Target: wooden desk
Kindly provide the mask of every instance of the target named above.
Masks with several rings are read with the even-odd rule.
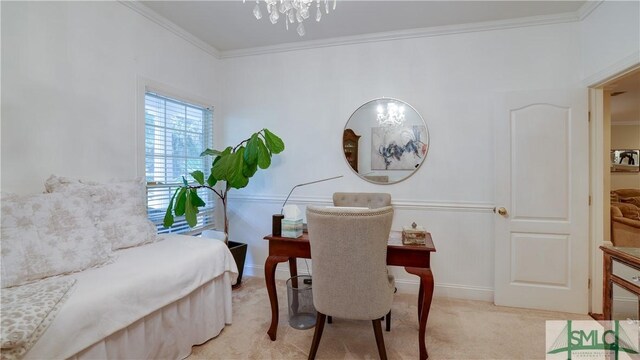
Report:
[[[403,246],[398,232],[392,232],[387,249],[387,264],[394,266],[403,266],[407,272],[416,275],[420,278],[420,287],[418,299],[418,314],[419,326],[418,341],[421,360],[428,358],[425,341],[426,325],[431,304],[434,286],[434,280],[430,265],[430,254],[436,251],[429,233],[427,235],[426,246]],[[272,341],[276,340],[279,312],[277,295],[275,283],[275,271],[278,263],[289,261],[290,276],[297,276],[297,267],[296,258],[311,258],[308,234],[304,233],[301,238],[289,238],[270,236],[263,237],[269,242],[269,254],[265,263],[265,279],[271,306],[272,316],[271,324],[267,332]]]
[[[603,287],[603,320],[612,320],[613,286],[614,283],[626,290],[640,297],[640,287],[637,282],[635,283],[618,276],[613,273],[613,260],[636,270],[640,271],[640,248],[631,248],[607,246],[600,246],[604,256],[603,263],[604,270]]]

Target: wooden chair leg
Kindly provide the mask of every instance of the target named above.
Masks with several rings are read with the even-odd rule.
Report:
[[[379,354],[380,359],[383,360],[387,360],[386,350],[385,348],[384,341],[381,324],[381,320],[379,319],[374,319],[376,320],[372,320],[373,327]]]
[[[385,330],[388,332],[390,332],[391,322],[391,310],[386,314],[385,325]]]
[[[327,316],[327,323],[332,324],[332,316]]]
[[[314,335],[311,347],[308,358],[310,360],[316,359],[315,358],[322,334],[326,317],[326,315],[319,312],[317,312],[317,317]]]

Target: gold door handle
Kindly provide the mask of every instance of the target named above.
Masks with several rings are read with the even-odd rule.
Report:
[[[493,210],[495,214],[496,212],[500,215],[502,216],[506,216],[508,212],[507,212],[506,208],[503,207],[497,208],[495,206]]]

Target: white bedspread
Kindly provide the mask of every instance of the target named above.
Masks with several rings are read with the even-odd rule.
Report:
[[[167,235],[159,242],[119,251],[117,260],[112,264],[70,275],[77,280],[75,291],[64,305],[51,325],[29,352],[25,355],[25,359],[36,359],[67,358],[162,307],[184,297],[205,283],[227,272],[231,272],[234,283],[237,276],[237,268],[232,256],[225,244],[221,241],[210,239],[178,235]]]

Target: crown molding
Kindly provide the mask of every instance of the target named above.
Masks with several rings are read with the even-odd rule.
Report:
[[[605,1],[603,0],[588,0],[577,11],[577,15],[580,21],[584,20],[585,19],[599,6]]]
[[[118,2],[150,20],[216,58],[223,59],[319,48],[366,43],[448,35],[535,26],[547,25],[580,21],[589,16],[604,0],[588,1],[577,11],[565,13],[485,22],[413,29],[333,38],[327,39],[281,44],[277,45],[225,51],[221,51],[205,42],[140,2],[136,0],[118,0]]]
[[[399,200],[392,200],[392,205],[395,209],[410,210],[424,210],[447,211],[482,212],[492,212],[495,205],[490,203],[480,202],[456,202],[452,201],[444,202],[426,201],[397,199]],[[230,200],[235,201],[277,204],[279,207],[285,200],[286,196],[256,195],[243,195],[235,194],[230,196]],[[334,205],[331,197],[290,197],[287,203],[294,204],[306,205],[329,206]]]
[[[200,49],[211,55],[217,59],[221,59],[221,52],[217,49],[201,40],[192,34],[140,2],[136,0],[118,0],[118,2],[157,24]]]
[[[634,51],[633,53],[592,74],[583,79],[582,82],[585,87],[598,87],[609,81],[636,69],[640,64],[640,51]]]
[[[308,41],[244,49],[223,51],[219,53],[222,59],[241,57],[310,49],[365,43],[438,36],[466,33],[545,25],[580,21],[577,11],[558,14],[494,21],[466,24],[453,25],[386,32]]]

